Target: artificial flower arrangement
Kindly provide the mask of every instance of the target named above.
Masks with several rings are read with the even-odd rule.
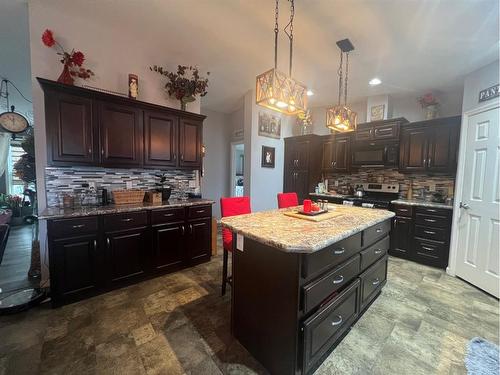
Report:
[[[439,105],[439,104],[435,96],[431,93],[428,93],[422,96],[423,97],[418,98],[418,101],[422,107],[423,108],[425,108],[433,105],[435,106]]]
[[[42,41],[44,45],[50,48],[56,46],[60,51],[56,53],[61,56],[60,62],[64,65],[64,69],[57,81],[63,83],[73,85],[74,83],[74,77],[77,77],[86,80],[95,74],[90,69],[86,69],[82,66],[85,60],[85,55],[80,51],[72,49],[70,54],[55,40],[52,30],[46,29],[42,35]]]
[[[155,65],[150,68],[150,70],[158,73],[168,78],[168,82],[165,84],[165,88],[170,96],[175,98],[181,102],[181,109],[186,110],[186,103],[195,101],[195,95],[205,96],[207,94],[208,78],[200,77],[198,68],[191,66],[183,66],[179,65],[176,74],[175,72],[171,72],[160,66]],[[207,75],[211,74],[207,71]]]

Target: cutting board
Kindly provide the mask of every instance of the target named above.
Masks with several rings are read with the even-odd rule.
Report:
[[[297,218],[314,222],[319,222],[327,220],[338,217],[343,215],[342,213],[333,211],[330,211],[326,213],[315,216],[309,216],[300,214],[294,211],[290,211],[288,212],[284,212],[284,215],[291,217]]]

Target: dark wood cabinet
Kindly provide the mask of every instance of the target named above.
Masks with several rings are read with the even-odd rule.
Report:
[[[188,262],[192,265],[204,262],[210,259],[211,251],[210,244],[211,246],[211,219],[203,219],[199,220],[188,221],[189,234],[187,240],[187,246]]]
[[[180,157],[179,166],[184,167],[198,168],[201,167],[201,158],[202,136],[202,122],[183,119],[181,119],[179,126],[180,141],[179,142],[179,155]]]
[[[316,135],[308,135],[304,136],[285,138],[284,175],[284,180],[283,192],[296,192],[300,201],[308,198],[310,192],[314,191],[314,186],[319,182],[321,166],[321,146],[320,137]]]
[[[371,122],[358,124],[357,128],[354,134],[355,141],[364,141],[387,140],[392,140],[397,141],[399,138],[400,130],[400,126],[409,122],[404,117],[386,120],[374,121]]]
[[[202,164],[202,127],[205,116],[156,105],[75,86],[70,86],[39,78],[38,79],[45,93],[45,108],[48,149],[48,165],[61,166],[86,165],[121,168],[128,167],[175,168],[200,169]]]
[[[96,142],[93,114],[93,104],[92,99],[88,96],[82,96],[50,91],[50,96],[48,94],[45,102],[48,160],[52,161],[53,165],[64,165],[68,163],[76,165],[91,165],[97,163],[99,156],[96,149],[98,142]]]
[[[178,123],[179,119],[177,116],[166,114],[161,112],[145,111],[144,114],[144,166],[177,166],[178,144]]]
[[[402,128],[401,132],[400,153],[400,158],[399,167],[402,172],[418,172],[447,173],[454,174],[456,170],[458,145],[459,137],[461,116],[444,118],[412,123]]]
[[[133,107],[104,102],[98,102],[98,117],[100,131],[101,151],[101,162],[103,166],[141,166],[142,162],[143,140],[141,111]]]
[[[396,216],[393,220],[392,230],[391,235],[391,248],[390,253],[391,255],[400,256],[411,258],[412,245],[413,237],[413,219],[409,217],[404,217]]]
[[[346,172],[349,170],[350,162],[350,136],[327,136],[323,138],[322,145],[322,171],[341,172]]]
[[[168,270],[172,270],[179,269],[185,260],[184,247],[185,226],[183,222],[179,224],[171,224],[154,226],[152,230],[153,256],[153,266],[156,271],[164,272]]]

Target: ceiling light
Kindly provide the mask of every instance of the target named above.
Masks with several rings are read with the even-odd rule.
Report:
[[[275,26],[274,30],[275,38],[275,44],[274,48],[275,61],[274,68],[267,71],[256,77],[256,104],[260,105],[273,110],[279,112],[289,115],[293,115],[302,112],[306,109],[307,97],[306,95],[307,87],[293,78],[292,77],[293,26],[293,22],[295,13],[294,0],[289,0],[291,5],[290,14],[290,20],[284,30],[289,39],[290,47],[289,75],[282,73],[277,68],[277,50],[278,34],[279,30],[278,25],[278,0],[276,0],[275,15]]]
[[[381,84],[383,82],[378,78],[374,78],[369,81],[369,85],[374,86]]]
[[[306,93],[307,95],[308,96],[313,96],[314,94],[314,92],[313,91],[309,89],[309,91],[308,89]]]

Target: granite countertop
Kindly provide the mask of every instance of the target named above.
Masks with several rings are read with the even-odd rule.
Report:
[[[100,215],[147,210],[152,210],[162,208],[182,207],[209,204],[215,204],[213,200],[195,198],[187,200],[171,199],[160,204],[145,203],[114,205],[113,204],[104,206],[87,206],[70,209],[58,208],[47,208],[41,212],[41,214],[37,217],[42,220],[46,219],[65,218]]]
[[[322,197],[327,197],[340,198],[342,199],[348,196],[336,193],[310,193],[309,195],[313,196]]]
[[[284,211],[295,211],[297,207],[278,210],[266,211],[243,215],[222,218],[222,225],[243,236],[274,247],[285,252],[310,253],[317,251],[394,216],[392,211],[331,204],[329,208],[343,214],[337,217],[320,222],[314,222],[284,215]]]
[[[444,203],[440,203],[427,201],[412,199],[413,200],[403,199],[397,199],[399,200],[394,200],[390,202],[393,204],[405,205],[412,206],[420,206],[425,207],[440,208],[453,210],[453,205],[451,205]]]

